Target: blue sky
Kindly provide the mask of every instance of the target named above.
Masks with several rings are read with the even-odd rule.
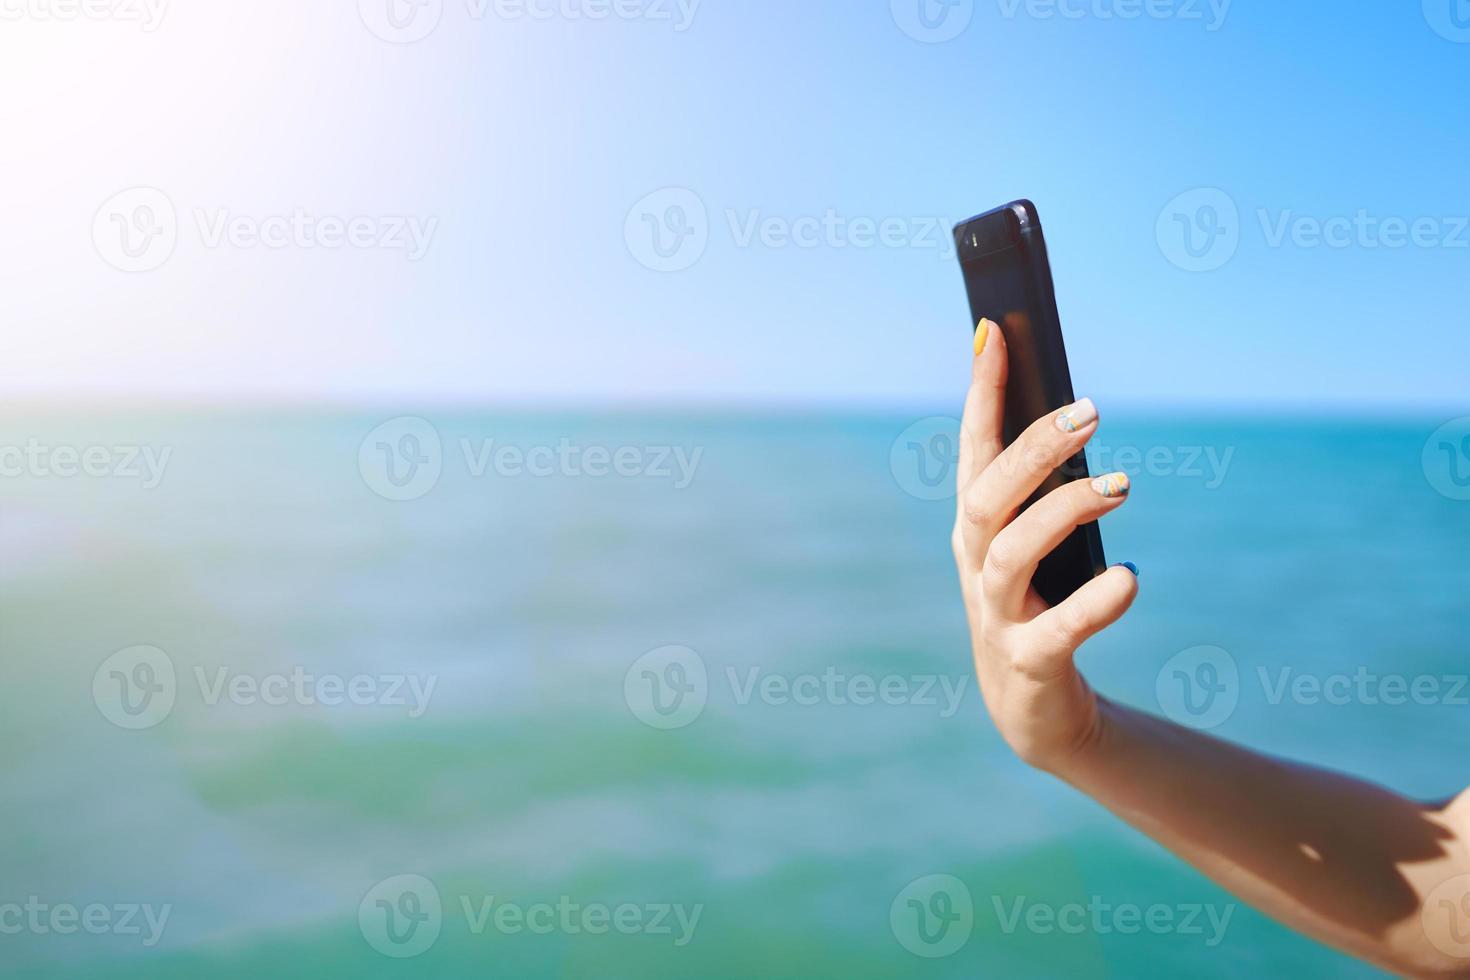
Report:
[[[1470,41],[1447,0],[1397,4],[1272,3],[1214,0],[958,0],[942,44],[910,36],[918,1],[625,0],[630,17],[591,18],[584,0],[525,0],[482,9],[476,0],[443,0],[431,32],[413,44],[387,43],[370,30],[375,0],[313,9],[267,0],[245,11],[167,9],[156,28],[26,21],[9,26],[0,65],[9,89],[43,93],[0,117],[27,154],[0,204],[30,234],[0,242],[15,330],[4,343],[0,381],[23,395],[281,399],[812,404],[869,407],[947,405],[965,381],[968,313],[947,237],[948,223],[1019,196],[1035,200],[1048,230],[1076,387],[1110,404],[1405,407],[1464,405],[1470,346],[1463,293],[1470,267],[1470,131],[1464,111]],[[130,273],[113,266],[93,222],[118,190],[159,188],[177,217],[177,244],[160,266]],[[322,247],[312,235],[267,248],[247,232],[296,211],[311,221],[368,217],[378,235],[362,247]],[[394,219],[416,218],[433,235],[416,260],[391,245]],[[649,229],[680,220],[696,233],[666,260],[651,250]],[[1195,259],[1183,247],[1185,227],[1202,248],[1207,225],[1227,232]],[[210,239],[220,220],[245,222],[244,238]]]

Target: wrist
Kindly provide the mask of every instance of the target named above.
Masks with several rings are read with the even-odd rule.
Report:
[[[1097,696],[1089,690],[1088,717],[1071,743],[1043,764],[1036,767],[1075,786],[1085,782],[1088,774],[1096,771],[1113,740],[1112,736],[1118,722],[1116,706],[1105,699]]]

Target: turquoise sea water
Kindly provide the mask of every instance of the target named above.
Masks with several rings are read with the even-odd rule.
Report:
[[[376,414],[211,411],[89,416],[11,412],[0,426],[0,446],[107,450],[114,472],[136,446],[168,461],[155,475],[58,476],[33,461],[0,479],[0,769],[0,954],[9,975],[41,977],[459,977],[1376,975],[1254,914],[1087,800],[1014,762],[988,722],[974,688],[948,544],[952,502],[919,499],[901,461],[913,417],[429,414],[440,452]],[[1110,559],[1140,564],[1143,592],[1131,615],[1081,653],[1088,675],[1108,694],[1157,710],[1181,650],[1219,647],[1239,674],[1218,734],[1433,797],[1468,783],[1465,616],[1470,584],[1470,504],[1439,491],[1449,474],[1426,472],[1425,443],[1443,421],[1140,417],[1107,421],[1099,460],[1134,470],[1134,499],[1103,528]],[[1434,678],[1437,699],[1279,697],[1282,678]],[[587,448],[623,449],[623,476],[588,473]],[[384,464],[405,480],[413,456],[431,490],[402,502]],[[97,934],[67,927],[66,909],[93,906]],[[132,682],[167,688],[173,705],[143,700]],[[1172,916],[1172,925],[1140,928],[1126,910]],[[326,685],[361,683],[356,704]]]

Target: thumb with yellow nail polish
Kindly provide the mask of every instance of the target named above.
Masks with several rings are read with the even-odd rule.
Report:
[[[974,352],[977,357],[983,353],[990,335],[992,329],[996,326],[989,318],[982,318],[977,325],[974,340]]]

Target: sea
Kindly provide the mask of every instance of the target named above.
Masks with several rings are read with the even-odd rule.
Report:
[[[1255,912],[1076,791],[1016,761],[991,725],[976,689],[951,550],[954,420],[922,413],[166,407],[10,409],[0,427],[0,974],[36,978],[942,977],[1381,976]],[[1421,799],[1445,799],[1470,784],[1470,419],[1140,410],[1104,420],[1092,466],[1131,473],[1133,496],[1101,529],[1109,560],[1139,565],[1141,593],[1129,615],[1078,652],[1080,668],[1105,695],[1278,756],[1349,772]],[[1260,801],[1242,797],[1216,818],[1227,823]]]

